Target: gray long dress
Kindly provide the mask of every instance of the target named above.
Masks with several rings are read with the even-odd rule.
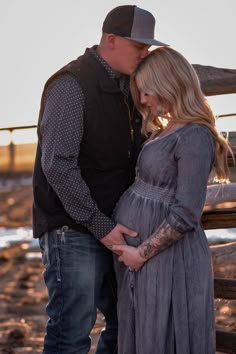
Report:
[[[182,233],[183,238],[146,262],[140,271],[136,273],[130,270],[115,258],[115,266],[118,284],[119,354],[215,354],[213,277],[210,252],[205,234],[202,228],[200,221],[205,199],[207,183],[214,159],[215,147],[213,138],[208,128],[197,124],[189,124],[167,135],[156,138],[144,145],[137,163],[137,174],[135,182],[123,195],[117,205],[114,214],[116,221],[138,232],[138,236],[134,238],[126,236],[126,240],[129,245],[137,246],[150,236],[153,232],[161,228],[163,221],[173,229],[173,239],[175,234]]]

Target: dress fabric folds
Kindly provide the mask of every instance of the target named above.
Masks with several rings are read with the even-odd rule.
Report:
[[[138,232],[138,236],[134,238],[125,235],[127,243],[136,247],[156,231],[160,229],[163,222],[169,224],[174,233],[182,233],[183,237],[145,263],[141,270],[136,273],[117,260],[117,255],[114,259],[118,285],[118,303],[119,333],[118,344],[119,354],[215,354],[214,311],[213,276],[210,251],[205,233],[201,225],[201,217],[206,195],[207,183],[214,159],[215,149],[214,140],[208,127],[197,124],[188,124],[164,136],[155,138],[144,145],[137,162],[137,168],[136,179],[132,186],[122,195],[114,211],[114,217],[116,221]]]

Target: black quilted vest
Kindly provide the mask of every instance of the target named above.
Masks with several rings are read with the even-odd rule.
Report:
[[[135,164],[143,139],[140,133],[141,125],[141,117],[134,107],[131,97],[125,98],[115,81],[110,78],[106,70],[87,49],[84,54],[61,69],[46,82],[41,101],[38,129],[39,142],[38,144],[33,177],[33,194],[34,198],[33,209],[33,237],[38,237],[45,232],[63,225],[67,225],[79,231],[87,231],[83,226],[78,224],[68,215],[58,197],[47,181],[41,167],[40,122],[43,116],[45,97],[48,86],[61,75],[68,74],[76,78],[85,96],[86,111],[84,118],[84,133],[80,149],[78,160],[82,176],[90,189],[92,197],[96,202],[100,210],[109,217],[120,196],[134,180]],[[133,139],[130,131],[133,130]]]

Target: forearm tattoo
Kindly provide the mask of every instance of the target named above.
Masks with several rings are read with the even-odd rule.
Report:
[[[138,247],[139,251],[140,254],[143,258],[148,259],[158,254],[185,236],[174,229],[168,224],[166,220],[164,220],[156,232],[155,232],[144,242]]]

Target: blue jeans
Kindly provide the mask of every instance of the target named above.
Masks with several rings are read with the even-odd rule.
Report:
[[[111,252],[107,249],[97,240],[92,235],[79,232],[64,226],[59,229],[51,231],[40,237],[39,242],[42,254],[42,258],[45,269],[44,274],[44,278],[48,291],[49,301],[46,308],[49,319],[47,323],[47,327],[44,342],[44,354],[68,354],[66,353],[86,354],[89,352],[91,344],[90,333],[96,321],[97,308],[104,314],[106,327],[102,332],[98,344],[96,354],[112,354],[117,353],[117,330],[116,293],[116,285]]]

